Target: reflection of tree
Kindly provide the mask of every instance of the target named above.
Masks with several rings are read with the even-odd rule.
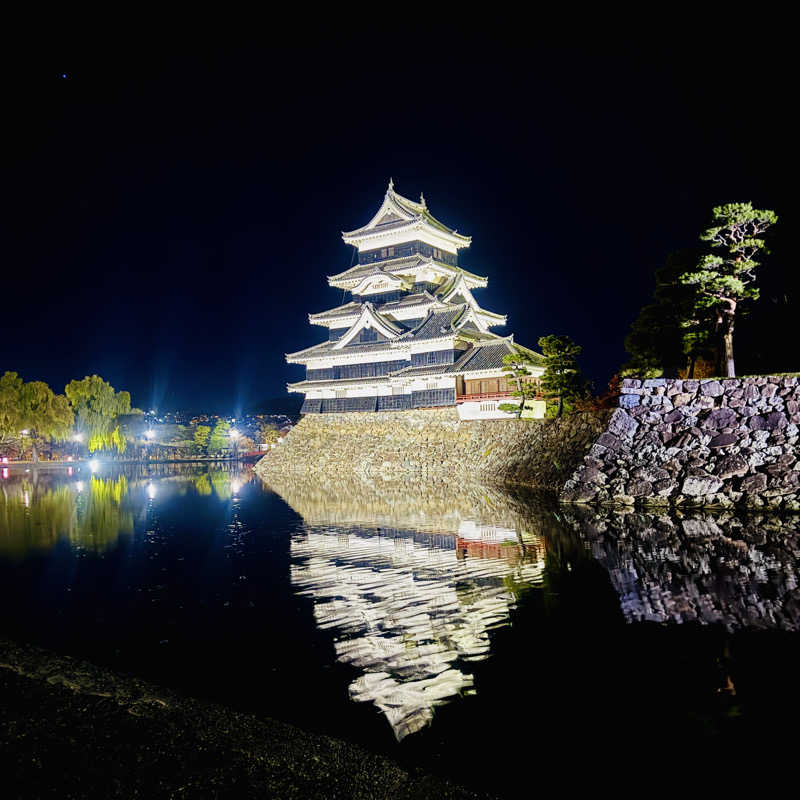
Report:
[[[68,487],[39,490],[28,479],[11,486],[4,486],[0,495],[0,556],[17,560],[21,559],[34,552],[46,551],[52,548],[61,536],[67,535],[75,523],[75,504],[74,491]]]
[[[212,494],[212,487],[208,472],[194,476],[193,482],[197,493],[202,496],[207,496]]]
[[[20,560],[33,553],[49,551],[62,538],[66,538],[75,546],[95,552],[102,552],[114,545],[121,534],[133,534],[133,514],[127,506],[128,482],[124,475],[114,479],[92,477],[85,493],[77,491],[78,483],[51,488],[26,480],[4,485],[0,494],[0,556]]]
[[[70,539],[73,545],[97,552],[102,552],[116,543],[120,534],[133,534],[133,515],[130,509],[126,508],[128,495],[128,482],[124,474],[115,479],[91,478],[85,505],[79,504],[76,525],[70,533]]]

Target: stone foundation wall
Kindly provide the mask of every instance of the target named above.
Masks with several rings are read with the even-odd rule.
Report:
[[[284,443],[270,451],[257,465],[256,472],[267,482],[291,474],[323,477],[327,480],[357,476],[361,480],[413,480],[431,483],[516,484],[558,491],[606,426],[608,414],[576,414],[561,420],[506,420],[460,421],[455,407],[414,411],[307,415],[292,430]]]
[[[563,490],[559,498],[566,502],[630,505],[659,505],[763,508],[800,511],[800,463],[796,460],[800,413],[800,386],[797,378],[773,376],[722,380],[624,380],[619,408],[614,411],[606,431],[597,440]]]

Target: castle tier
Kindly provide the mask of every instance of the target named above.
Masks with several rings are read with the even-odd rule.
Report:
[[[375,216],[364,226],[342,235],[345,242],[357,248],[359,262],[347,271],[328,277],[329,285],[350,293],[351,300],[333,309],[309,315],[310,323],[328,328],[328,340],[286,356],[288,362],[306,365],[306,379],[288,386],[289,391],[305,393],[302,413],[369,411],[375,412],[458,405],[461,418],[500,418],[508,415],[497,408],[500,402],[519,402],[509,394],[515,387],[502,368],[504,356],[514,351],[513,335],[500,336],[489,329],[506,325],[506,316],[480,308],[472,292],[487,285],[487,280],[458,266],[458,251],[470,245],[470,238],[444,225],[431,215],[422,196],[417,203],[395,193],[391,180],[382,204]],[[544,371],[540,366],[530,370],[535,377]]]

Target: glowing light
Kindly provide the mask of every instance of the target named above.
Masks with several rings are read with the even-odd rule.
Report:
[[[6,456],[2,458],[2,463],[6,464],[9,463],[9,460],[7,456]]]
[[[27,429],[24,429],[20,431],[23,436],[27,436],[29,434],[29,430]]]
[[[238,430],[234,428],[229,431],[229,437],[234,440],[238,439],[241,435],[241,434]]]
[[[30,506],[30,496],[28,491],[25,491],[23,495],[23,501],[25,506],[28,507]]]
[[[235,478],[231,483],[231,488],[234,495],[238,494],[242,486],[241,482]]]
[[[73,469],[74,468],[70,467],[67,470],[67,475],[70,476],[73,474]]]
[[[68,462],[72,462],[73,461],[73,457],[71,456],[70,455],[67,459]]]
[[[76,432],[72,437],[75,442],[82,442],[84,438],[84,434],[80,432]]]
[[[78,481],[75,485],[77,492],[82,492],[84,488],[84,484],[82,481]]]
[[[5,479],[9,477],[9,469],[7,468],[3,468],[2,471],[2,477]]]
[[[96,473],[99,468],[99,461],[96,459],[91,459],[88,463],[90,470],[94,473],[95,471]]]
[[[156,485],[151,482],[147,486],[147,494],[150,500],[154,499],[157,493]]]
[[[152,429],[148,429],[145,433],[145,438],[146,436],[147,440],[151,441],[155,438],[155,433]]]

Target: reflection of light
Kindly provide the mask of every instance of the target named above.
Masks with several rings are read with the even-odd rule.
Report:
[[[234,495],[240,491],[242,485],[240,481],[236,479],[231,481],[231,488]]]
[[[155,437],[155,433],[152,429],[148,429],[145,433],[146,438],[150,441]]]
[[[84,488],[84,484],[82,481],[78,481],[75,485],[77,492],[82,492]]]
[[[72,462],[73,461],[73,457],[71,456],[70,455],[67,459],[68,462]]]
[[[2,463],[7,464],[9,461],[8,457],[6,456],[2,458]]]
[[[29,492],[25,491],[23,495],[23,501],[25,506],[28,507],[30,506],[30,499]]]
[[[29,430],[28,429],[24,429],[20,432],[23,436],[27,436],[29,434]]]
[[[97,471],[99,467],[99,461],[96,459],[91,459],[88,463],[90,469],[93,473]]]
[[[147,487],[147,494],[150,500],[155,498],[157,491],[155,484],[150,482]]]
[[[72,438],[76,442],[82,442],[84,437],[83,433],[78,432],[74,434]]]
[[[7,468],[3,468],[2,471],[2,476],[4,479],[9,477],[9,469]]]
[[[67,475],[70,476],[73,474],[73,469],[74,468],[70,467],[67,470]]]

